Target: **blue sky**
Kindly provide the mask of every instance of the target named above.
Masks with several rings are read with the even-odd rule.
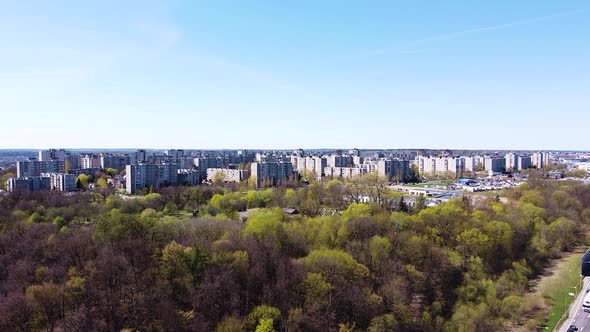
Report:
[[[90,4],[85,1],[5,1],[0,4],[0,113],[4,122],[0,131],[0,148],[99,147],[191,148],[291,148],[352,147],[365,148],[590,149],[590,1],[219,1],[210,1],[101,1]]]

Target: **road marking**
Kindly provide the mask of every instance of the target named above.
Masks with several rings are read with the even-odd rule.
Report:
[[[589,290],[584,291],[588,285],[587,280],[583,277],[581,281],[582,285],[581,290],[577,298],[573,300],[575,305],[575,301],[578,301],[578,303],[575,313],[576,311],[576,318],[572,317],[570,323],[571,324],[563,324],[560,330],[565,330],[569,325],[573,325],[573,323],[575,323],[577,317],[581,315],[582,313],[580,310],[584,301],[584,298],[587,293],[590,293],[590,288],[587,289]],[[582,327],[578,330],[580,331],[583,330],[586,324],[584,323]],[[587,319],[590,319],[590,314],[588,314]],[[586,314],[586,310],[584,310],[584,314]],[[564,322],[567,323],[567,320]]]
[[[579,302],[577,307],[576,312],[579,312],[580,307],[582,304],[584,300],[584,298],[586,294],[585,290],[587,286],[585,278],[583,279],[582,280],[582,287],[579,296],[578,295]]]

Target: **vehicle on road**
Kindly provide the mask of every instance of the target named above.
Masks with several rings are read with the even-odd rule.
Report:
[[[574,325],[570,325],[570,326],[566,332],[573,332],[578,331],[578,328],[575,326]]]
[[[584,276],[590,276],[590,249],[586,251],[581,260],[581,275]]]
[[[584,312],[590,312],[590,293],[586,293],[585,297],[584,297],[582,305]]]

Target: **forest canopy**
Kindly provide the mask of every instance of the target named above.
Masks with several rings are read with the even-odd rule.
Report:
[[[89,191],[68,195],[57,193],[11,193],[0,196],[0,331],[48,330],[85,331],[155,330],[204,331],[494,331],[511,324],[528,324],[523,318],[532,308],[523,298],[529,279],[541,272],[549,260],[575,248],[583,240],[590,221],[590,188],[584,185],[535,180],[521,187],[481,199],[459,198],[434,207],[407,207],[399,195],[370,182],[345,183],[335,180],[324,184],[316,182],[302,188],[235,191],[214,186],[167,188],[144,196],[122,197],[110,193]],[[359,192],[372,197],[370,205],[357,200]],[[284,208],[295,210],[300,214],[285,213]]]

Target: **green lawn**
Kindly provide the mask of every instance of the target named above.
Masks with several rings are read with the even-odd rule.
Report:
[[[450,180],[439,180],[437,181],[431,181],[422,183],[414,184],[409,184],[406,186],[419,187],[427,187],[441,186],[445,186],[454,182]]]
[[[554,331],[558,322],[571,303],[575,298],[568,295],[568,293],[573,291],[572,287],[576,286],[576,297],[580,290],[580,259],[584,253],[576,253],[564,259],[555,275],[550,278],[540,286],[541,293],[548,301],[551,306],[549,314],[545,323],[549,331]]]
[[[405,186],[414,187],[418,187],[422,188],[428,185],[429,184],[424,183],[420,183],[418,184],[408,184]]]

